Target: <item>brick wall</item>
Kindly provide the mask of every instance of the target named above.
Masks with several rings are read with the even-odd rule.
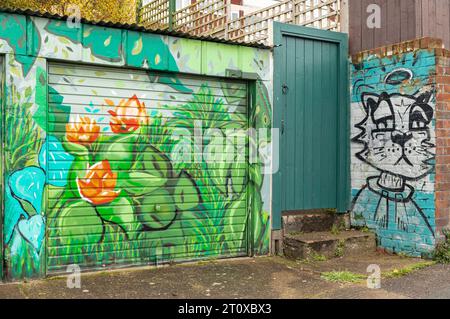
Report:
[[[435,186],[436,200],[436,224],[438,236],[442,238],[442,228],[446,228],[450,226],[450,52],[445,50],[436,50],[437,68],[436,85],[437,89],[436,104],[436,138],[437,142],[436,161],[436,182]]]
[[[353,57],[352,74],[352,102],[351,109],[352,159],[351,163],[352,181],[352,204],[351,219],[354,226],[367,227],[376,232],[379,246],[390,252],[403,253],[413,256],[430,256],[437,240],[442,237],[441,229],[449,224],[450,166],[450,70],[449,54],[442,47],[442,42],[436,39],[424,38],[359,53]]]

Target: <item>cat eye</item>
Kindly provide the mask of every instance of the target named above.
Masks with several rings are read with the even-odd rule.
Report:
[[[377,127],[377,129],[393,129],[395,124],[394,117],[391,106],[390,105],[386,100],[380,102],[378,106],[374,111],[372,115],[372,118],[374,123]]]
[[[412,129],[425,128],[426,126],[425,122],[419,121],[412,121],[411,127]]]
[[[394,127],[394,120],[390,117],[386,117],[384,118],[379,120],[379,121],[378,125],[377,123],[378,129],[389,129]]]
[[[429,123],[431,122],[432,114],[432,109],[428,110],[423,107],[425,106],[416,105],[416,106],[412,108],[410,115],[409,121],[410,129],[421,129],[426,128]]]

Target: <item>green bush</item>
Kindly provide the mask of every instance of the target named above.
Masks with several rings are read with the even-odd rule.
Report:
[[[443,231],[444,234],[446,239],[443,241],[437,244],[434,254],[434,260],[440,263],[446,264],[450,264],[450,229],[448,229]]]

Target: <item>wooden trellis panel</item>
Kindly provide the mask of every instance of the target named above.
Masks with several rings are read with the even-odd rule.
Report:
[[[265,42],[269,37],[269,27],[272,22],[275,21],[286,23],[293,23],[293,2],[290,0],[289,1],[285,1],[275,5],[259,10],[234,21],[230,21],[228,29],[230,39],[238,40],[248,42]]]
[[[294,0],[294,14],[293,12],[294,20],[293,24],[318,28],[326,30],[339,31],[340,0]]]
[[[235,20],[231,20],[230,0],[200,0],[173,13],[172,19],[169,18],[169,0],[155,0],[143,8],[141,15],[143,24],[149,27],[168,28],[171,20],[173,30],[185,32],[194,35],[205,35],[245,42],[258,42],[268,44],[269,38],[270,26],[274,21],[334,31],[340,31],[341,0],[287,0],[257,11]]]
[[[219,33],[224,31],[228,20],[228,9],[227,0],[202,0],[188,6],[179,10],[174,13],[174,30],[186,32],[195,35],[210,35]]]
[[[169,28],[169,0],[155,0],[142,7],[140,14],[140,22],[149,28],[154,29],[165,29]]]

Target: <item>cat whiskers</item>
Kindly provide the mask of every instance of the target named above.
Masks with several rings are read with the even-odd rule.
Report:
[[[376,156],[383,154],[386,154],[385,148],[383,147],[379,148],[374,148],[375,151],[374,154]]]
[[[433,154],[424,149],[420,149],[418,148],[414,151],[417,153],[421,155],[428,156],[432,156]]]

